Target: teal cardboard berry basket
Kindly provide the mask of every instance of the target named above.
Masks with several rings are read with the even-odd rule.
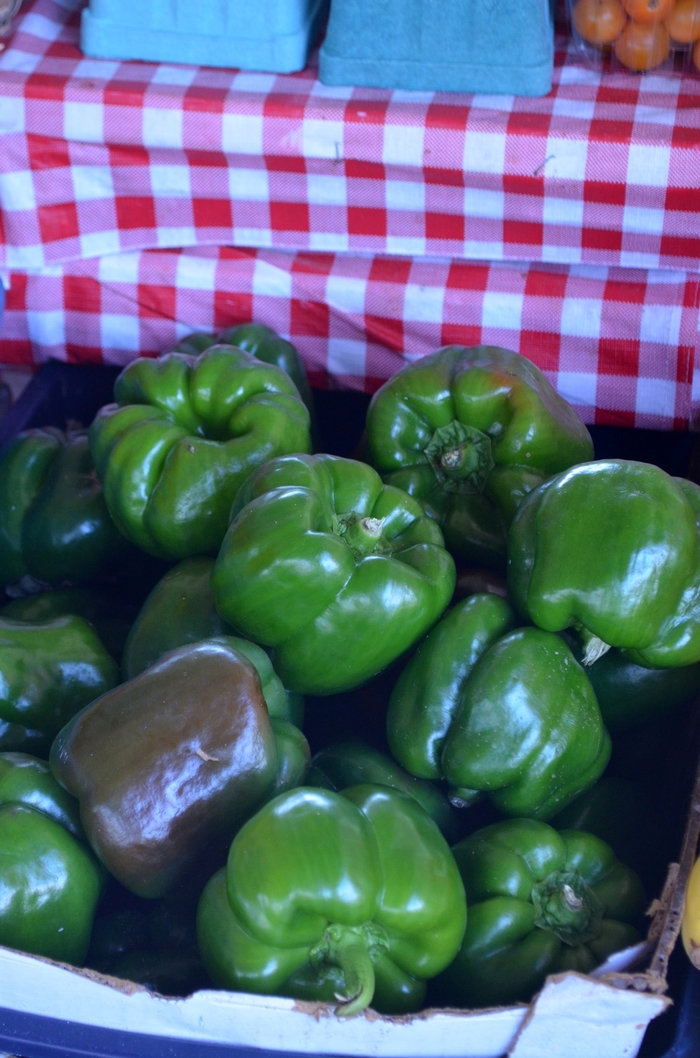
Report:
[[[187,0],[92,0],[82,14],[81,47],[91,57],[128,60],[136,59],[172,63],[235,68],[282,73],[290,73],[302,69],[325,21],[329,0],[201,0],[197,3]]]
[[[383,87],[396,89],[496,93],[535,96],[547,94],[551,89],[553,65],[553,11],[549,0],[524,0],[516,5],[504,0],[332,0],[328,31],[320,52],[320,80],[326,84]]]

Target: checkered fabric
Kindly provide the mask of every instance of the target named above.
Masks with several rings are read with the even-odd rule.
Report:
[[[313,64],[299,75],[288,76],[84,58],[78,48],[80,0],[34,0],[26,6],[0,64],[0,266],[25,270],[137,249],[226,244],[264,248],[368,253],[698,270],[700,258],[700,78],[595,73],[580,66],[569,40],[559,37],[554,91],[544,99],[323,87]]]
[[[126,363],[138,354],[156,355],[193,330],[216,331],[228,325],[254,319],[272,326],[297,345],[315,386],[373,391],[407,362],[449,343],[496,344],[521,352],[542,368],[560,393],[574,405],[586,422],[667,429],[700,428],[700,375],[693,392],[694,350],[697,338],[700,276],[666,270],[649,271],[591,266],[560,266],[262,250],[198,248],[184,251],[143,251],[56,266],[33,274],[12,273],[0,346],[0,362],[23,364],[55,358],[77,362]]]

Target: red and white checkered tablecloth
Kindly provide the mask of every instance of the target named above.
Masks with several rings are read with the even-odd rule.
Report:
[[[203,247],[180,251],[141,251],[55,266],[34,274],[12,273],[0,346],[0,362],[21,364],[53,357],[78,362],[126,363],[139,353],[156,355],[194,329],[212,332],[231,324],[256,319],[273,327],[296,344],[315,385],[373,391],[406,362],[452,342],[498,344],[525,354],[542,368],[561,394],[572,402],[586,422],[667,429],[700,428],[700,374],[694,379],[694,352],[697,339],[700,276],[673,271],[464,261]]]
[[[315,66],[291,76],[84,58],[78,48],[80,0],[34,0],[28,4],[0,61],[0,267],[30,269],[138,249],[229,244],[262,248],[347,252],[698,270],[700,260],[700,78],[597,74],[580,66],[567,39],[559,38],[554,90],[544,99],[323,87],[315,78]]]

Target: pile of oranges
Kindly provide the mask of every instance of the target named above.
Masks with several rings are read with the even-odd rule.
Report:
[[[583,40],[600,48],[611,48],[621,64],[634,71],[647,71],[660,66],[669,56],[672,50],[690,47],[694,65],[700,72],[700,0],[576,0],[572,10],[573,27]]]

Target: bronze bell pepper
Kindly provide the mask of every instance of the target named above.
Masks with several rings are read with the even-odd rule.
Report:
[[[82,711],[60,732],[52,748],[51,767],[58,781],[80,801],[82,822],[91,845],[110,872],[125,886],[142,897],[161,897],[211,857],[224,859],[226,848],[240,826],[274,791],[277,773],[277,744],[257,671],[250,661],[224,640],[199,642],[170,653],[141,675],[107,693]]]

